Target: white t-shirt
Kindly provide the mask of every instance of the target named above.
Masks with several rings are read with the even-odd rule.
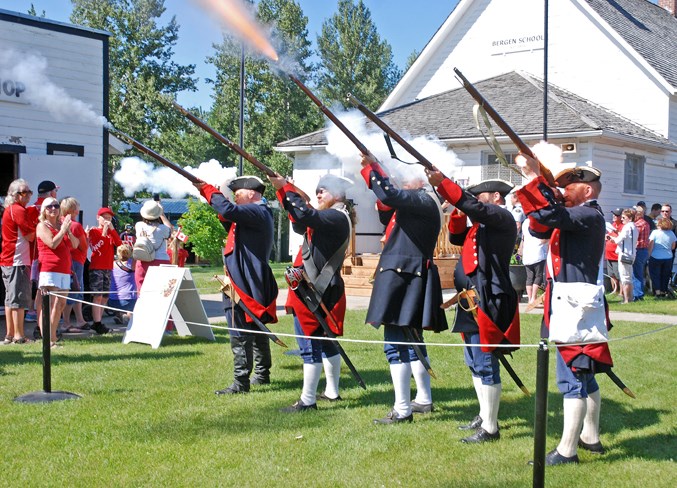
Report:
[[[532,235],[529,230],[529,219],[526,219],[523,224],[522,231],[523,231],[522,258],[522,263],[526,265],[534,264],[545,260],[547,256],[549,241],[549,239],[541,239]]]
[[[162,223],[153,225],[140,221],[135,224],[135,230],[137,239],[142,236],[146,236],[151,242],[156,250],[155,255],[155,260],[170,260],[169,256],[167,252],[167,240],[171,234],[171,229]]]

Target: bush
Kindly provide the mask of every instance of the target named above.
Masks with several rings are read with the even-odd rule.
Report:
[[[193,199],[189,199],[188,204],[188,211],[179,219],[178,224],[182,227],[182,231],[188,236],[188,241],[192,246],[193,252],[198,256],[214,265],[222,264],[222,250],[227,233],[214,210],[207,204]]]

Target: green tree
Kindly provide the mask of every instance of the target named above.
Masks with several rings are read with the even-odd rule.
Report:
[[[159,25],[159,18],[165,11],[164,0],[72,0],[73,8],[71,19],[73,23],[111,32],[109,52],[110,58],[110,103],[109,118],[113,125],[120,128],[139,141],[152,147],[151,139],[176,130],[184,123],[179,114],[171,108],[171,99],[179,92],[185,90],[195,90],[194,65],[180,65],[172,61],[174,47],[178,38],[179,26],[174,16],[166,25]],[[110,185],[115,189],[112,198],[114,202],[123,197],[117,185]],[[111,157],[111,165],[115,165],[115,159]]]
[[[188,236],[188,241],[192,246],[193,252],[199,257],[208,261],[213,265],[219,264],[222,259],[222,250],[226,233],[224,228],[213,209],[207,204],[193,199],[189,199],[188,204],[188,211],[178,220],[178,224],[182,227],[182,231]]]
[[[392,49],[388,42],[381,39],[372,20],[370,11],[361,0],[355,3],[351,0],[339,0],[337,12],[323,23],[321,33],[317,38],[317,42],[320,59],[319,82],[325,102],[338,102],[344,104],[346,93],[352,93],[371,109],[376,110],[401,77],[401,72],[393,61]]]

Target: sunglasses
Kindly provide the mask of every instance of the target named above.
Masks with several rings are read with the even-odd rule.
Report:
[[[661,210],[661,213],[668,213],[671,211],[669,210]]]
[[[20,195],[31,195],[34,193],[30,190],[25,190],[23,191],[18,191],[17,194]]]
[[[58,204],[51,204],[44,207],[47,209],[59,209],[60,207],[60,205]]]

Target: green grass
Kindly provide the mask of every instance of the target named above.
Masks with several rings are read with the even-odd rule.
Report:
[[[340,383],[344,402],[319,405],[319,411],[284,415],[277,410],[294,402],[299,396],[303,378],[300,358],[283,354],[283,348],[273,345],[273,384],[255,388],[251,394],[224,398],[212,394],[232,380],[232,354],[220,329],[215,343],[193,338],[168,337],[157,351],[140,344],[122,345],[118,335],[67,341],[53,356],[52,388],[82,394],[79,400],[34,405],[12,402],[16,396],[43,388],[40,345],[0,347],[0,399],[3,409],[3,426],[0,430],[2,486],[242,486],[246,487],[291,486],[322,486],[519,487],[531,485],[532,471],[526,463],[533,456],[533,397],[525,397],[505,374],[500,415],[501,441],[489,445],[470,446],[459,443],[463,434],[456,426],[471,419],[479,409],[460,347],[430,347],[430,354],[438,379],[432,382],[436,412],[415,419],[412,425],[372,426],[372,419],[385,415],[393,403],[393,392],[381,345],[345,343],[345,348],[369,387],[362,391],[344,369]],[[637,395],[636,401],[626,396],[605,377],[598,378],[602,389],[602,440],[609,452],[601,457],[580,451],[581,465],[546,469],[546,486],[673,486],[677,474],[673,458],[677,451],[674,368],[668,358],[677,344],[675,328],[611,344],[618,374]],[[562,428],[562,402],[554,381],[554,359],[551,355],[547,450],[556,447]],[[526,347],[514,354],[513,365],[532,393],[535,388],[536,349]],[[383,333],[363,324],[365,311],[350,311],[347,318],[346,337],[379,340]],[[617,338],[658,329],[658,325],[618,322],[612,336]],[[523,344],[538,342],[539,316],[522,316]],[[428,343],[460,343],[458,334],[427,334]],[[292,332],[291,319],[284,315],[274,329],[278,333]],[[291,346],[294,339],[281,338]]]
[[[669,315],[677,315],[677,300],[661,298],[657,299],[647,292],[643,301],[633,302],[624,305],[620,296],[613,294],[607,294],[607,300],[610,306],[610,310],[615,311]]]
[[[188,266],[190,269],[197,288],[201,294],[219,293],[219,284],[212,278],[216,274],[223,276],[223,266]],[[291,263],[287,262],[270,263],[274,275],[279,288],[287,286],[284,277],[284,272]]]

